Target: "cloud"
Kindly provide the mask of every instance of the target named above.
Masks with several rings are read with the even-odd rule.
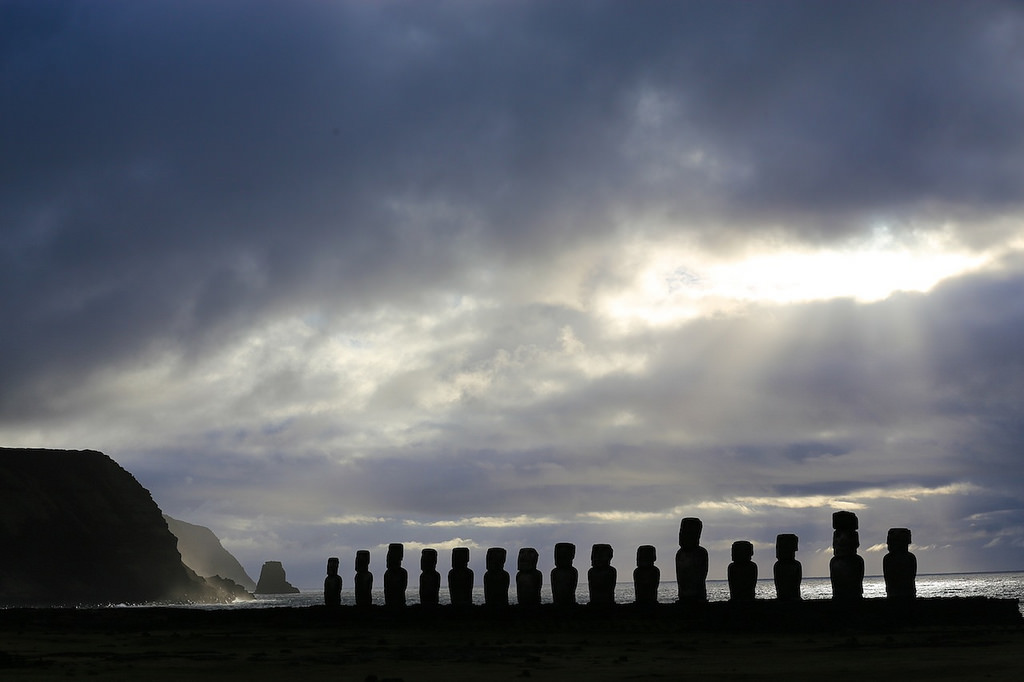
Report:
[[[210,524],[251,561],[273,551],[304,558],[299,574],[318,582],[325,548],[377,547],[389,537],[415,542],[534,543],[653,540],[669,558],[679,516],[700,512],[716,544],[749,535],[760,551],[785,527],[799,531],[809,547],[829,547],[831,508],[857,509],[876,538],[890,525],[913,525],[938,566],[1019,566],[1016,521],[983,515],[1020,507],[1021,289],[1022,13],[1016,3],[772,3],[452,3],[118,3],[57,5],[11,2],[0,8],[6,150],[0,162],[0,435],[6,444],[103,449],[134,472],[172,516]]]

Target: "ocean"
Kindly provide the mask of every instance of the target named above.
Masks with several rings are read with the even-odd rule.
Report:
[[[1013,598],[1022,601],[1019,607],[1024,615],[1024,571],[1018,572],[944,574],[926,574],[918,576],[916,581],[918,597],[974,597]],[[206,605],[192,608],[218,609],[223,608],[253,608],[304,607],[323,603],[323,589],[307,589],[291,595],[261,595],[251,601],[240,601],[224,605]],[[804,578],[801,587],[803,600],[831,599],[831,586],[828,578]],[[707,580],[708,601],[727,601],[729,597],[728,585],[726,580]],[[886,596],[882,576],[869,576],[864,579],[864,597],[877,598]],[[670,603],[677,600],[676,582],[662,580],[659,591],[659,602]],[[635,597],[632,582],[619,582],[616,588],[616,603],[631,603]],[[756,596],[760,599],[775,599],[774,583],[770,578],[757,581]],[[341,598],[343,605],[354,605],[355,599],[350,577],[344,584]],[[577,591],[577,603],[585,604],[590,601],[584,573]],[[415,575],[410,575],[411,588],[407,591],[407,604],[418,604]],[[372,591],[374,604],[384,605],[383,588],[379,586]],[[484,601],[483,586],[474,588],[474,603],[482,605]],[[551,602],[550,586],[545,585],[542,591],[542,602]],[[442,586],[440,603],[449,603],[446,587]],[[515,604],[514,573],[509,601]],[[375,576],[375,583],[382,583],[382,576]]]

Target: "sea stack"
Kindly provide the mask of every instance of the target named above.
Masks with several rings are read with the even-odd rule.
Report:
[[[283,565],[280,561],[268,561],[263,564],[257,584],[255,594],[294,594],[299,592],[299,589],[287,582],[285,571]]]

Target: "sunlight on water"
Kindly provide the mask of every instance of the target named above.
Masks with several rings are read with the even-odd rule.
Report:
[[[979,597],[1024,599],[1024,572],[1007,573],[922,575],[916,579],[918,597]],[[322,604],[323,595],[321,590],[304,590],[298,594],[284,595],[262,595],[253,601],[241,601],[225,605],[199,606],[206,609],[245,608],[302,607]],[[805,600],[831,599],[831,586],[828,578],[807,578],[802,582],[802,595]],[[884,582],[881,576],[865,577],[863,594],[867,598],[885,598]],[[707,585],[709,601],[727,601],[729,597],[728,584],[723,580],[708,580]],[[659,590],[659,602],[666,603],[677,601],[676,583],[663,581]],[[775,591],[772,579],[758,581],[756,592],[757,599],[775,599]],[[633,583],[618,583],[616,590],[616,603],[631,603],[633,599]],[[585,579],[577,590],[577,601],[583,605],[590,601]],[[342,605],[355,605],[353,589],[347,584],[342,593]],[[474,588],[474,604],[484,604],[483,586]],[[374,604],[384,605],[383,589],[373,591]],[[408,590],[408,604],[418,604],[416,588]],[[551,603],[550,589],[546,585],[541,597],[543,602]],[[441,589],[440,600],[442,604],[450,603],[446,589]],[[510,591],[510,602],[515,603],[515,586]]]

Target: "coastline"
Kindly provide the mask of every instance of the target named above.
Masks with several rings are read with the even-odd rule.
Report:
[[[1018,679],[1024,667],[1024,629],[1015,600],[970,598],[917,601],[901,622],[884,600],[865,600],[852,606],[819,601],[790,604],[703,604],[699,610],[673,604],[643,611],[626,604],[602,611],[583,606],[565,611],[552,608],[458,609],[319,607],[216,611],[161,607],[86,609],[0,609],[0,675],[6,680],[37,680],[81,674],[105,678],[266,680],[296,677],[371,680],[567,679],[582,676],[592,680],[675,678],[687,674],[703,679],[778,679],[893,679]]]

